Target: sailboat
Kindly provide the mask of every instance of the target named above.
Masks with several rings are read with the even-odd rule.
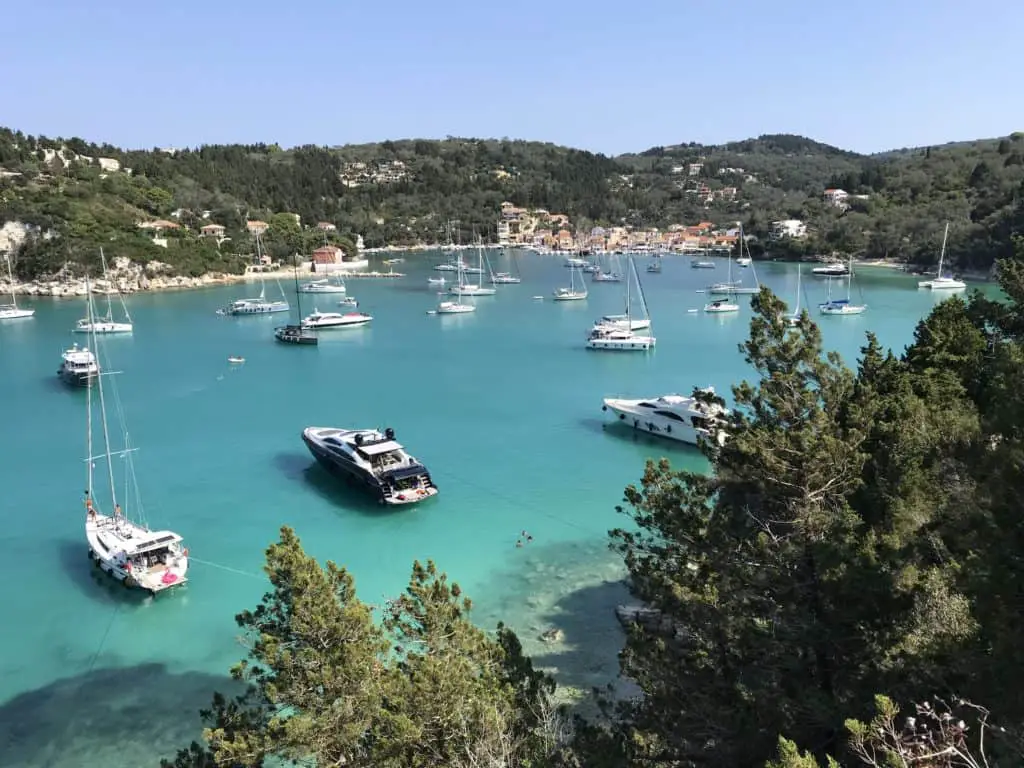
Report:
[[[706,292],[710,294],[729,294],[733,295],[746,294],[755,294],[759,292],[760,288],[758,279],[749,256],[743,257],[744,238],[742,228],[740,226],[739,243],[739,255],[736,263],[743,259],[754,275],[755,287],[741,287],[742,280],[732,281],[732,267],[733,261],[731,252],[728,256],[727,269],[728,273],[726,282],[715,283],[707,287]]]
[[[634,260],[630,256],[629,261],[630,277],[636,280],[642,313],[643,328],[648,329],[646,334],[638,333],[633,329],[632,322],[633,307],[630,300],[630,278],[626,282],[626,308],[625,315],[620,317],[612,316],[603,319],[612,322],[600,322],[594,325],[588,335],[587,349],[625,351],[645,351],[655,346],[656,339],[650,332],[650,319]]]
[[[566,288],[565,287],[557,288],[553,293],[554,300],[559,301],[563,301],[582,300],[587,298],[588,293],[582,278],[580,279],[581,285],[578,289],[576,286],[576,275],[579,270],[578,266],[570,268],[570,287]]]
[[[275,329],[274,335],[277,340],[283,343],[302,345],[318,345],[318,338],[316,333],[303,322],[301,306],[301,291],[298,290],[297,267],[297,262],[293,267],[297,296],[297,307],[300,320],[298,324],[288,324]]]
[[[103,379],[112,373],[104,373],[87,379],[87,484],[85,492],[85,529],[89,557],[98,568],[128,588],[144,590],[152,595],[186,583],[189,558],[181,536],[170,530],[151,530],[141,519],[141,501],[131,457],[137,449],[130,446],[126,425],[121,423],[124,445],[119,451],[113,448],[109,429]],[[98,461],[106,463],[110,511],[103,513],[94,486],[94,469]],[[93,409],[94,392],[99,405],[103,444],[103,451],[97,455],[93,450]],[[113,457],[123,458],[125,498],[119,500]],[[137,514],[134,519],[122,509],[121,500],[127,505],[131,499],[137,506]],[[95,321],[94,301],[90,291],[87,296],[89,322]],[[93,325],[92,336],[93,348],[99,350],[97,332]],[[124,415],[120,403],[116,403],[115,412]],[[133,493],[129,499],[129,487]]]
[[[14,289],[13,271],[11,265],[10,255],[5,253],[5,257],[7,264],[8,277],[10,286],[11,304],[0,304],[0,320],[24,319],[33,317],[35,309],[23,309],[18,307]]]
[[[852,255],[850,258],[850,268],[848,272],[847,279],[848,287],[846,299],[831,299],[831,287],[832,281],[829,279],[829,296],[826,302],[819,304],[819,309],[821,314],[830,315],[858,315],[863,313],[867,310],[867,305],[859,304],[861,305],[851,303],[852,280],[853,276],[852,261]]]
[[[129,314],[122,295],[115,285],[113,289],[106,291],[107,299],[107,314],[101,318],[97,318],[94,311],[90,311],[90,316],[79,320],[74,330],[77,333],[101,333],[105,334],[118,333],[131,333],[133,329],[133,323]],[[125,319],[119,322],[114,320],[112,307],[111,294],[116,292],[121,304]],[[100,253],[102,268],[106,279],[108,271],[102,247]],[[92,308],[92,292],[91,288],[88,292],[88,299]]]
[[[494,273],[491,277],[491,284],[519,284],[522,282],[518,267],[518,263],[514,254],[510,254],[507,249],[503,249],[503,255],[509,259],[510,264],[512,271]]]
[[[496,288],[483,286],[481,281],[476,284],[467,284],[463,276],[470,272],[470,268],[464,266],[459,272],[459,284],[448,289],[450,294],[460,296],[464,295],[469,296],[485,296],[496,295]],[[477,244],[478,256],[478,266],[476,269],[476,274],[483,275],[483,250],[481,242],[478,240]]]
[[[942,271],[949,229],[949,223],[947,222],[945,228],[936,277],[932,279],[918,282],[918,288],[928,288],[934,290],[961,290],[967,287],[966,283],[950,276],[943,276]]]
[[[261,290],[258,298],[245,298],[236,300],[222,310],[218,310],[218,314],[235,315],[258,315],[289,311],[290,307],[288,303],[284,298],[284,292],[278,282],[278,286],[281,291],[282,300],[267,300],[265,282],[261,274],[260,278]],[[258,232],[255,236],[256,260],[262,264],[261,245],[261,239]]]
[[[610,269],[606,272],[600,264],[598,264],[593,274],[592,280],[595,282],[621,282],[622,278],[615,268],[617,265],[617,257],[613,254],[610,260]]]
[[[802,268],[802,264],[798,264],[798,276],[796,294],[797,294],[796,303],[793,312],[785,318],[788,325],[792,327],[798,324],[801,314],[801,306]]]
[[[454,288],[459,289],[456,293],[458,298],[454,301],[442,301],[436,306],[435,314],[462,314],[476,312],[476,305],[471,303],[467,304],[462,302],[462,298],[461,287],[464,283],[464,276],[461,267],[458,274],[458,280],[457,284]],[[461,258],[458,264],[462,265]]]

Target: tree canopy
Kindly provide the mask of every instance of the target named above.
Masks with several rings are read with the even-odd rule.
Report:
[[[746,232],[759,238],[754,253],[795,258],[824,253],[895,259],[924,266],[937,261],[945,222],[950,222],[949,263],[976,270],[988,270],[998,258],[1013,257],[1010,235],[1024,224],[1024,135],[865,156],[797,136],[772,135],[716,146],[683,144],[614,157],[539,142],[487,139],[404,140],[336,147],[305,146],[284,150],[275,145],[213,145],[181,150],[124,150],[75,138],[53,139],[0,128],[0,223],[16,221],[34,228],[18,268],[24,278],[55,271],[65,263],[92,265],[98,246],[141,262],[158,260],[188,274],[242,269],[253,249],[244,221],[297,213],[305,229],[322,222],[334,225],[346,250],[360,234],[368,246],[443,242],[450,221],[456,237],[466,243],[476,234],[493,241],[501,202],[569,215],[572,228],[583,231],[594,225],[657,228],[708,220],[724,228],[743,222]],[[321,244],[318,231],[297,240],[278,226],[267,241],[278,258]],[[770,240],[772,221],[799,218],[808,224],[807,238]],[[166,247],[158,246],[136,226],[142,221],[172,218],[182,229],[166,231]],[[199,228],[211,222],[225,226],[225,241],[199,238]],[[842,205],[832,205],[822,194],[830,186],[851,194]]]

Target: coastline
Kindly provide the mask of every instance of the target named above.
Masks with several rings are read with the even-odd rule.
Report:
[[[141,265],[122,261],[110,270],[110,279],[93,281],[93,292],[100,295],[120,293],[167,292],[190,290],[248,283],[261,279],[290,280],[295,278],[295,271],[289,268],[270,271],[247,270],[244,274],[213,272],[194,277],[161,273],[170,268],[166,265],[156,264]],[[0,295],[7,294],[37,298],[81,298],[87,294],[85,279],[54,279],[12,283],[0,276]],[[339,275],[347,277],[385,277],[385,273],[370,269],[369,260],[363,259],[350,265],[342,264],[326,265],[316,272],[311,271],[311,262],[300,264],[297,276],[302,280],[321,279],[326,275]],[[394,246],[366,249],[362,252],[367,255],[473,250],[475,245],[434,245]],[[875,268],[910,273],[907,264],[889,259],[853,260],[854,266],[860,268]],[[991,274],[964,271],[961,276],[975,282],[992,282]],[[694,254],[669,251],[665,256],[687,257]],[[497,244],[486,244],[485,248],[491,249],[505,247]],[[550,255],[565,255],[570,252],[552,251]]]

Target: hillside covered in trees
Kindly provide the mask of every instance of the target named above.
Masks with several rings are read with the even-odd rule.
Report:
[[[629,571],[629,587],[655,618],[634,624],[620,655],[621,671],[638,684],[641,694],[606,706],[598,719],[572,719],[554,704],[555,683],[529,661],[514,633],[501,625],[486,633],[472,623],[470,599],[432,563],[415,563],[405,592],[379,609],[379,622],[342,565],[322,565],[303,551],[296,532],[286,527],[267,553],[268,592],[258,606],[237,615],[246,654],[232,674],[245,690],[235,698],[214,697],[203,738],[162,764],[167,768],[261,768],[284,764],[372,768],[697,768],[710,765],[737,768],[1015,768],[1024,762],[1024,689],[1018,681],[1024,610],[1024,524],[1019,499],[1024,461],[1024,260],[1000,261],[999,279],[1009,301],[992,302],[979,293],[942,302],[917,327],[913,343],[897,358],[868,333],[856,371],[823,350],[821,332],[805,310],[792,328],[786,306],[765,287],[753,300],[754,315],[743,351],[757,377],[734,388],[725,444],[706,441],[709,475],[674,470],[666,460],[648,463],[640,483],[625,488],[623,527],[609,535]]]
[[[57,270],[63,263],[93,264],[100,244],[110,254],[165,262],[186,273],[238,270],[253,248],[243,222],[257,218],[273,224],[267,238],[272,254],[282,256],[313,247],[322,235],[286,224],[297,213],[304,228],[324,221],[338,226],[338,244],[349,249],[357,234],[370,246],[442,242],[450,219],[464,242],[476,232],[493,241],[501,202],[567,214],[577,232],[599,225],[650,228],[708,220],[725,227],[741,221],[773,257],[794,257],[825,253],[930,264],[935,261],[945,221],[951,222],[950,256],[963,268],[987,270],[997,257],[1010,255],[1009,233],[1024,222],[1024,135],[869,156],[848,152],[797,136],[775,135],[717,146],[677,145],[614,158],[538,142],[466,139],[392,141],[332,148],[309,146],[285,150],[275,145],[206,146],[187,150],[129,151],[76,138],[49,139],[0,128],[0,223],[15,221],[32,226],[34,232],[16,259],[21,276]],[[771,241],[771,221],[796,218],[809,225],[806,239]],[[161,248],[138,225],[141,221],[171,218],[182,225]],[[225,226],[227,239],[219,243],[197,237],[199,227],[211,222]],[[826,188],[840,188],[851,195],[840,207],[823,198]]]

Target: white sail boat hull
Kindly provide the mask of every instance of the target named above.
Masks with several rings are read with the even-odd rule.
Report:
[[[139,589],[153,594],[187,583],[188,559],[187,550],[180,547],[180,538],[165,531],[153,532],[126,519],[103,515],[95,512],[87,512],[86,535],[89,547],[89,556],[95,566],[128,588]],[[167,556],[160,562],[142,565],[132,565],[133,555],[137,558],[145,555],[145,544],[170,535],[177,539],[167,552]]]
[[[84,320],[78,323],[73,331],[76,333],[89,333],[106,334],[129,333],[133,332],[133,323],[106,321],[99,321],[91,322]]]
[[[35,310],[33,309],[22,309],[15,306],[0,306],[0,320],[9,320],[30,318],[34,316]]]

